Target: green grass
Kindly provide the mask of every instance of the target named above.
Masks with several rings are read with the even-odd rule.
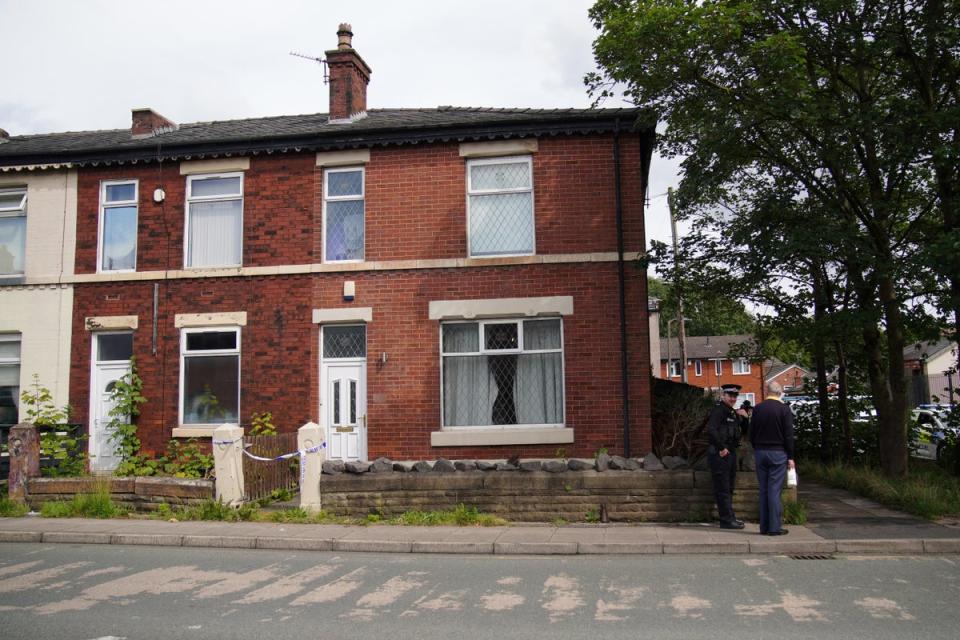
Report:
[[[904,478],[889,478],[877,469],[866,467],[845,467],[839,464],[825,465],[813,462],[805,462],[801,467],[805,476],[820,480],[830,485],[849,490],[888,506],[928,519],[935,519],[943,516],[960,514],[960,478],[951,475],[932,462],[910,460],[910,473]]]
[[[52,518],[81,517],[102,519],[124,517],[129,514],[129,509],[113,502],[110,496],[109,489],[106,485],[102,487],[97,487],[94,493],[86,494],[77,494],[71,501],[61,502],[46,502],[42,504],[40,513],[42,517]]]
[[[0,517],[20,517],[29,512],[29,508],[27,505],[14,502],[5,497],[0,499]]]
[[[174,517],[179,520],[198,521],[223,521],[232,522],[253,520],[257,511],[255,505],[247,504],[235,508],[220,501],[212,500],[206,500],[198,504],[177,509],[174,513]]]
[[[506,524],[505,520],[496,516],[479,512],[475,507],[469,507],[461,503],[451,510],[429,511],[408,511],[387,521],[391,524],[411,526],[500,526]]]
[[[784,524],[799,525],[804,525],[807,521],[807,506],[801,501],[785,500],[782,505],[783,509],[783,520]]]

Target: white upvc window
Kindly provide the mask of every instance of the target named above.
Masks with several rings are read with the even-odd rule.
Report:
[[[137,237],[138,227],[138,183],[135,179],[128,181],[109,181],[101,183],[98,254],[98,272],[130,272],[136,270]]]
[[[695,375],[698,376],[702,376],[702,362],[700,359],[696,359],[694,362],[695,371]]]
[[[751,366],[749,361],[745,358],[738,358],[733,360],[732,365],[732,370],[734,375],[748,375],[751,371]]]
[[[535,251],[534,200],[533,188],[532,158],[528,156],[468,160],[467,165],[467,194],[469,257],[532,255]]]
[[[671,360],[669,363],[669,377],[681,377],[682,375],[681,364],[679,360]]]
[[[185,267],[191,268],[208,267],[234,267],[242,265],[243,187],[243,173],[223,173],[219,174],[191,175],[187,177],[185,252]]]
[[[18,409],[20,392],[21,336],[17,334],[0,334],[0,425],[16,425],[19,421]]]
[[[193,329],[182,329],[181,338],[180,367],[180,425],[215,425],[227,423],[238,423],[240,412],[240,327],[205,327]]]
[[[365,170],[362,166],[348,168],[333,168],[324,170],[323,230],[324,262],[362,262],[365,256]]]
[[[564,386],[562,321],[558,318],[541,319],[503,319],[468,322],[446,322],[441,324],[441,407],[443,428],[464,427],[505,428],[515,426],[561,427],[564,422]]]
[[[0,278],[7,276],[22,276],[24,272],[26,228],[27,187],[16,187],[14,188],[0,188]]]
[[[717,376],[723,375],[722,374],[722,360],[720,359],[716,359],[715,361],[714,359],[715,368],[715,372]]]
[[[755,406],[756,402],[755,401],[755,394],[751,392],[749,393],[739,393],[739,399],[742,406],[742,401],[748,401],[751,406]]]

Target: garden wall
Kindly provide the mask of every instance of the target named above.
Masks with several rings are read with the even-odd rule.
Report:
[[[576,522],[600,516],[602,504],[610,521],[702,521],[717,516],[709,471],[598,471],[588,470],[556,473],[508,471],[473,471],[450,473],[378,473],[323,475],[320,484],[323,510],[341,516],[364,517],[368,514],[397,515],[409,510],[436,510],[449,509],[461,503],[512,521],[549,522],[559,519]],[[758,519],[757,486],[755,473],[738,473],[734,503],[738,517],[754,520]]]
[[[158,504],[165,503],[173,505],[190,505],[214,498],[214,480],[187,479],[164,477],[111,478],[103,477],[86,477],[48,478],[34,477],[28,479],[26,500],[32,509],[39,510],[43,502],[72,500],[76,494],[87,494],[96,493],[103,484],[109,483],[111,498],[115,503],[140,511],[151,511],[156,509]]]

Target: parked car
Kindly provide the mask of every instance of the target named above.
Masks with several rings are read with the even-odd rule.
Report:
[[[958,432],[957,426],[948,425],[946,412],[938,408],[918,408],[913,410],[911,417],[916,428],[911,430],[913,437],[911,441],[911,452],[915,457],[933,460],[941,460],[949,433],[956,437]]]

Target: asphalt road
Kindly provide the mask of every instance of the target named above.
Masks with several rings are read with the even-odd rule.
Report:
[[[834,559],[794,559],[786,557],[604,556],[524,557],[254,551],[105,545],[0,544],[0,637],[6,639],[212,639],[353,638],[377,636],[431,640],[466,636],[470,640],[514,638],[738,638],[957,638],[956,606],[960,598],[960,556],[841,556]]]

